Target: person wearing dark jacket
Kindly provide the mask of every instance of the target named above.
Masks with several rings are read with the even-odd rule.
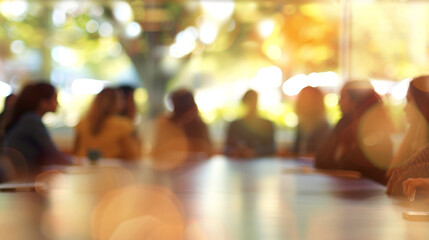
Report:
[[[383,184],[387,183],[386,171],[393,157],[393,146],[391,138],[391,134],[393,131],[393,124],[387,111],[384,107],[380,96],[374,90],[369,81],[350,81],[345,84],[341,90],[340,107],[343,115],[324,144],[322,146],[316,156],[315,161],[315,167],[323,169],[332,169],[351,170],[358,171],[364,176]]]

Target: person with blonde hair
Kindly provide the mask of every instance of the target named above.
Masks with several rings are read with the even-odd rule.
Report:
[[[313,155],[318,151],[321,145],[329,135],[331,128],[326,118],[326,115],[323,92],[319,88],[307,86],[301,90],[297,97],[295,107],[295,112],[298,117],[298,125],[296,129],[294,145],[292,151],[294,155]]]
[[[136,134],[132,121],[126,117],[120,116],[120,112],[123,104],[122,99],[118,90],[113,88],[105,88],[94,99],[87,113],[75,127],[75,133],[74,154],[82,157],[87,155],[89,151],[98,151],[101,157],[106,158],[116,158],[124,160],[137,160],[140,155],[140,141]]]
[[[173,111],[169,114],[159,117],[156,121],[156,125],[154,141],[151,155],[158,159],[171,158],[171,154],[184,153],[187,155],[201,154],[205,156],[210,156],[212,153],[212,145],[208,128],[204,121],[201,119],[199,111],[192,92],[185,88],[180,88],[170,93],[169,98],[171,101],[173,107]]]

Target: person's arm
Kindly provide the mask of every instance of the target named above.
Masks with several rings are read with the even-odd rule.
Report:
[[[342,130],[340,126],[339,127],[340,121],[337,125],[327,138],[321,145],[320,149],[318,151],[315,155],[315,161],[314,163],[316,168],[325,169],[333,169],[338,168],[336,161],[335,163],[336,155],[335,157],[336,152],[340,146],[339,137],[341,133]]]
[[[388,181],[387,186],[386,193],[389,195],[403,195],[404,193],[403,186],[403,182],[410,178],[429,178],[429,147],[427,147],[421,151],[408,160],[404,165],[395,169],[392,174]]]
[[[425,195],[429,197],[429,178],[410,178],[403,182],[403,191],[406,197],[411,198],[415,190],[417,190]]]

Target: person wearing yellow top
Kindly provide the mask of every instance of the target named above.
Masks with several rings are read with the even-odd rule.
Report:
[[[87,114],[75,127],[76,136],[74,146],[74,155],[82,157],[87,156],[88,152],[95,150],[99,152],[101,157],[106,158],[116,158],[124,160],[137,160],[140,155],[140,140],[134,131],[133,123],[130,119],[119,115],[123,103],[120,96],[121,93],[116,89],[110,88],[105,88],[95,98]]]

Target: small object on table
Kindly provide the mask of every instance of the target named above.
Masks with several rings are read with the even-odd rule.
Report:
[[[429,221],[429,212],[421,211],[404,211],[403,214],[402,213],[404,219],[412,221]]]
[[[101,151],[97,149],[89,149],[87,152],[87,154],[89,161],[91,165],[95,165],[101,156]]]

